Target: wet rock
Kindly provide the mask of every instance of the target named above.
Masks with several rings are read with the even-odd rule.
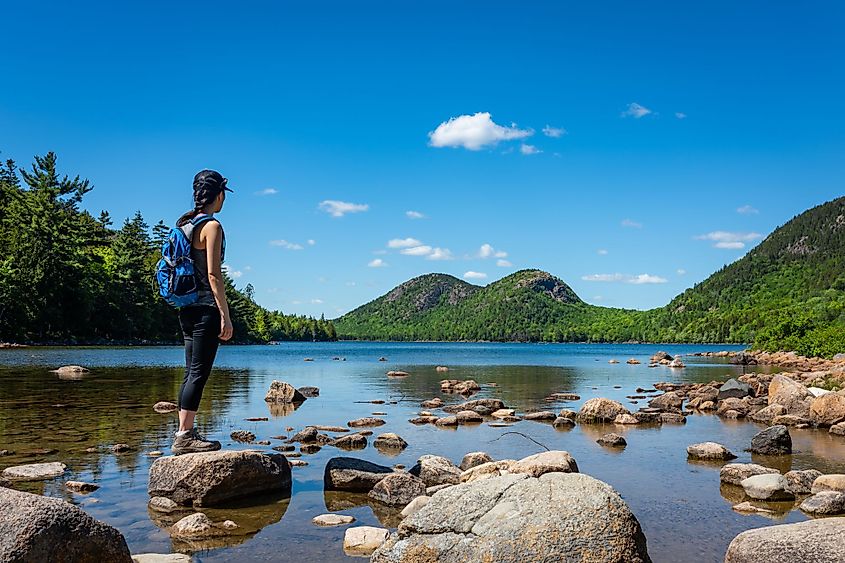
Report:
[[[298,392],[303,396],[307,398],[314,398],[320,396],[320,390],[318,387],[310,386],[305,386],[297,389]]]
[[[613,359],[612,359],[607,362],[610,364],[618,364],[620,363],[619,360]]]
[[[401,515],[404,519],[411,515],[417,512],[430,502],[431,497],[426,495],[422,495],[415,498],[402,509]]]
[[[295,451],[295,446],[291,445],[277,445],[279,446],[274,446],[272,449],[276,451],[283,452],[290,452]]]
[[[512,417],[516,414],[514,409],[498,409],[498,410],[491,412],[491,416],[495,418],[503,418]]]
[[[421,402],[421,406],[424,408],[429,408],[433,409],[442,407],[443,403],[442,399],[435,397],[435,398]]]
[[[175,523],[169,530],[171,536],[181,539],[201,539],[225,535],[231,530],[238,527],[237,525],[229,521],[219,524],[215,524],[203,513],[199,512],[184,517]]]
[[[374,441],[374,445],[377,449],[398,450],[403,450],[409,445],[405,440],[395,433],[386,433],[378,436]]]
[[[288,441],[290,443],[313,443],[317,441],[318,432],[316,428],[311,426],[309,426],[300,431],[293,435]]]
[[[366,417],[350,421],[347,424],[348,426],[353,428],[364,427],[376,427],[384,425],[386,421],[382,419],[373,417]]]
[[[457,416],[448,416],[437,419],[434,423],[437,426],[456,426],[459,424]]]
[[[789,483],[788,490],[795,495],[801,495],[810,494],[812,490],[812,486],[816,479],[823,474],[819,471],[811,469],[808,470],[795,470],[787,472],[784,476]]]
[[[679,412],[683,404],[684,397],[673,391],[670,391],[654,398],[649,401],[649,406],[653,408],[658,408],[664,411],[671,412]]]
[[[786,414],[787,410],[785,406],[778,404],[772,404],[756,412],[749,415],[750,419],[756,422],[768,424],[772,423],[775,417],[781,416]]]
[[[510,469],[516,462],[516,460],[501,460],[488,462],[469,469],[462,472],[460,478],[460,482],[464,483],[496,477],[510,473]],[[428,495],[432,494],[429,490]]]
[[[83,366],[73,365],[69,365],[60,367],[53,371],[58,374],[62,375],[69,374],[81,374],[88,373],[91,371]]]
[[[442,372],[448,372],[449,370],[450,369],[446,366],[436,366],[435,370],[439,373]]]
[[[749,502],[746,501],[733,506],[732,507],[733,510],[742,513],[755,513],[762,514],[773,515],[776,513],[774,511],[764,508],[758,507]]]
[[[425,495],[426,491],[426,484],[420,479],[408,473],[395,473],[384,477],[368,492],[368,497],[379,502],[392,506],[400,506],[404,507],[417,497]]]
[[[3,449],[1,450],[0,451],[0,457],[2,457],[14,455],[15,452],[7,449]]]
[[[811,490],[812,494],[818,494],[819,492],[828,491],[845,492],[845,474],[826,474],[818,477],[813,483]]]
[[[300,452],[307,455],[311,455],[317,453],[322,449],[320,445],[314,444],[305,444],[300,447]]]
[[[307,399],[304,395],[288,383],[274,380],[271,384],[264,400],[269,403],[302,403]]]
[[[460,478],[462,471],[448,459],[444,457],[431,455],[423,455],[418,461],[409,471],[409,473],[421,479],[427,487],[435,486],[445,484],[456,484],[460,482]]]
[[[90,493],[97,490],[101,487],[96,484],[83,482],[79,481],[66,481],[65,484],[65,488],[68,490],[79,493]]]
[[[368,443],[367,437],[359,433],[351,434],[336,439],[329,443],[329,445],[343,449],[351,450],[364,449]]]
[[[555,428],[560,429],[572,428],[576,425],[575,421],[569,418],[557,417],[552,423]]]
[[[385,476],[394,473],[391,468],[358,459],[345,457],[333,458],[327,463],[324,474],[324,490],[333,490],[353,492],[368,492]]]
[[[169,498],[163,497],[152,497],[148,503],[148,508],[156,512],[167,514],[171,513],[180,509],[179,505]]]
[[[773,474],[781,474],[778,470],[751,463],[732,463],[721,466],[720,473],[720,482],[740,486],[742,481],[754,475]]]
[[[524,420],[543,422],[552,422],[558,417],[555,413],[548,411],[541,411],[537,412],[526,413],[523,417]]]
[[[601,445],[611,447],[625,447],[627,443],[626,439],[622,436],[618,434],[612,433],[608,433],[599,438],[596,442]]]
[[[823,491],[804,500],[799,507],[802,511],[812,515],[825,516],[832,516],[845,514],[845,493],[834,491]]]
[[[440,382],[441,392],[451,393],[455,393],[463,395],[471,395],[481,390],[481,386],[476,381],[472,380],[461,381],[459,380],[444,380]]]
[[[242,430],[234,431],[230,434],[231,439],[243,443],[249,443],[254,442],[256,438],[255,434],[251,432]]]
[[[768,388],[768,405],[782,405],[786,410],[783,414],[794,414],[806,417],[809,415],[809,407],[813,397],[806,387],[800,383],[782,375],[777,374],[773,376]]]
[[[633,413],[633,417],[641,424],[661,424],[661,415],[665,413],[655,412],[641,412]]]
[[[289,492],[291,487],[291,474],[289,461],[282,454],[269,454],[256,451],[216,451],[158,458],[151,466],[148,487],[149,496],[166,496],[180,505],[213,506],[234,499],[278,491]]]
[[[459,425],[468,424],[477,424],[483,422],[483,417],[475,411],[461,411],[457,413],[456,412],[455,417]]]
[[[192,559],[191,556],[180,553],[171,553],[169,554],[139,554],[131,556],[134,563],[191,563]]]
[[[719,389],[717,398],[720,401],[730,398],[740,399],[749,396],[753,396],[753,390],[750,385],[744,383],[732,378],[723,384]]]
[[[845,436],[845,422],[832,425],[829,429],[829,433],[836,435]]]
[[[171,402],[161,401],[154,404],[153,408],[155,412],[162,414],[178,411],[178,405]]]
[[[631,358],[627,360],[626,363],[630,365],[639,365],[641,362],[638,360],[634,358]]]
[[[841,395],[837,393],[829,393],[816,398],[812,400],[810,407],[809,417],[812,423],[818,426],[828,427],[836,424],[845,421],[845,395]]]
[[[58,462],[52,462],[48,463],[39,463],[8,467],[0,475],[4,478],[10,481],[31,481],[48,480],[63,475],[66,469],[66,465]]]
[[[396,370],[390,370],[392,371],[388,371],[386,375],[390,377],[405,377],[410,376],[410,373],[404,371]]]
[[[792,439],[786,426],[780,425],[776,425],[768,428],[760,432],[753,437],[751,443],[751,452],[760,455],[783,455],[792,453]]]
[[[434,424],[438,421],[439,417],[435,416],[420,416],[411,419],[407,422],[417,425]]]
[[[388,529],[363,526],[347,529],[344,538],[343,548],[346,555],[359,556],[369,556],[375,551],[387,540],[389,533]]]
[[[762,474],[758,475],[754,475],[743,480],[740,484],[747,495],[753,499],[762,500],[771,502],[776,501],[785,501],[795,499],[794,494],[789,491],[789,483],[783,475],[777,474]]]
[[[723,445],[713,442],[703,442],[705,443],[694,444],[687,447],[688,458],[709,461],[721,461],[734,459],[737,457]]]
[[[731,363],[737,365],[757,365],[758,361],[755,356],[751,353],[744,351],[737,353],[731,357]]]
[[[515,474],[526,474],[536,478],[547,473],[557,472],[568,473],[578,473],[578,467],[574,458],[567,451],[546,451],[526,457],[510,465],[508,472]]]
[[[550,396],[558,401],[577,401],[581,399],[579,395],[572,393],[554,393]]]
[[[660,423],[665,424],[686,424],[686,417],[679,413],[673,413],[665,412],[659,414],[659,419]]]
[[[331,527],[349,524],[355,522],[355,518],[353,516],[337,514],[331,513],[333,514],[325,514],[317,516],[312,519],[312,523],[318,526]]]
[[[720,401],[716,414],[720,416],[724,416],[728,418],[741,418],[747,416],[749,409],[748,404],[746,400],[731,397],[724,400]],[[734,415],[728,414],[733,410]]]
[[[630,414],[630,412],[619,402],[605,398],[594,398],[585,402],[579,411],[577,417],[578,422],[583,423],[589,423],[612,422],[615,418],[621,414]]]
[[[317,425],[313,425],[313,429],[314,428],[319,431],[324,432],[345,433],[351,431],[346,427],[337,426]]]
[[[493,411],[489,408],[485,406],[481,405],[474,407],[473,411],[480,415],[485,416],[489,416],[491,415]]]
[[[486,398],[488,399],[477,399],[454,405],[448,405],[442,409],[447,413],[454,414],[461,411],[472,411],[478,406],[483,406],[491,409],[491,412],[505,408],[503,401],[496,399]]]
[[[473,452],[465,454],[461,462],[459,468],[463,472],[483,464],[493,461],[492,457],[485,452]]]
[[[746,531],[738,535],[729,545],[724,563],[842,563],[842,538],[845,534],[845,518],[827,518],[791,524],[765,527]]]
[[[649,562],[645,538],[636,519],[619,495],[608,485],[585,475],[552,473],[536,479],[523,475],[509,475],[457,485],[438,493],[421,509],[404,520],[395,534],[373,554],[372,563],[417,563],[424,560],[441,563],[463,563],[469,561],[494,561],[498,563],[522,563],[526,561],[598,561],[636,563]]]
[[[698,409],[703,411],[714,410],[716,409],[716,403],[713,401],[704,401],[699,405]]]
[[[620,414],[613,420],[614,424],[627,425],[633,425],[641,423],[637,418],[630,414]]]
[[[90,517],[83,510],[64,501],[5,488],[0,489],[0,561],[19,562],[36,562],[57,561],[57,547],[61,550],[61,561],[82,563],[99,563],[105,561],[117,563],[131,563],[132,559],[125,540],[119,531]]]

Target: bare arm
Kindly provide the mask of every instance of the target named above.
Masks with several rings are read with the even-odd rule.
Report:
[[[205,248],[207,260],[209,281],[213,295],[221,316],[221,331],[220,338],[227,341],[232,335],[232,326],[225,290],[221,259],[223,238],[222,229],[219,223],[215,221],[208,221],[200,236],[205,238]]]

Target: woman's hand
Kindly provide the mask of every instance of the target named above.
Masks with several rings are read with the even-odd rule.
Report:
[[[220,340],[227,341],[232,338],[233,334],[233,326],[230,318],[226,315],[221,315],[221,330],[219,336]]]

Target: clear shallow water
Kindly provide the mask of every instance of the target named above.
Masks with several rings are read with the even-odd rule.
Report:
[[[222,347],[201,406],[199,422],[205,432],[231,449],[255,448],[228,439],[232,430],[251,430],[261,440],[312,424],[345,425],[347,421],[381,410],[387,423],[374,433],[397,432],[409,442],[407,450],[391,458],[372,447],[351,453],[329,447],[302,457],[310,465],[294,469],[291,498],[260,498],[243,505],[205,511],[214,520],[232,519],[242,527],[239,535],[194,546],[173,542],[163,527],[171,523],[147,511],[148,451],[169,448],[177,417],[155,413],[150,407],[159,400],[174,400],[181,376],[182,348],[43,348],[0,350],[0,449],[15,450],[15,456],[0,458],[0,468],[25,463],[62,460],[70,469],[63,479],[27,485],[23,489],[65,498],[121,530],[133,553],[187,551],[202,561],[344,561],[342,541],[344,528],[316,528],[310,518],[331,510],[355,516],[358,524],[397,526],[398,512],[368,503],[366,496],[323,493],[323,468],[330,457],[350,455],[386,465],[400,463],[410,467],[421,454],[439,454],[458,462],[466,452],[484,450],[497,459],[525,457],[542,449],[510,430],[524,433],[550,448],[572,452],[582,472],[612,484],[623,496],[642,524],[654,562],[721,562],[730,539],[745,529],[807,519],[790,504],[777,504],[777,519],[736,514],[730,507],[743,498],[741,490],[719,486],[718,465],[687,463],[686,445],[711,440],[725,444],[745,463],[753,460],[744,450],[761,425],[692,414],[684,426],[647,427],[583,426],[560,432],[549,425],[525,421],[508,428],[491,428],[486,424],[449,429],[412,425],[406,421],[420,411],[419,402],[439,395],[439,381],[445,377],[495,383],[475,397],[496,396],[518,410],[578,408],[582,402],[597,395],[616,399],[635,411],[626,396],[660,381],[711,381],[742,373],[740,368],[712,359],[688,357],[686,370],[648,369],[647,358],[659,348],[651,345],[383,343],[294,343],[277,346]],[[845,440],[817,430],[792,430],[795,455],[754,461],[784,470],[814,468],[826,472],[845,472]],[[271,411],[262,399],[272,379],[320,387],[321,394],[290,413]],[[91,373],[80,381],[64,381],[48,370],[68,363],[91,367]],[[64,480],[96,481],[102,488],[88,496],[65,492]],[[606,449],[594,441],[610,430],[625,435],[629,445],[623,450]],[[582,401],[547,403],[544,399],[552,392],[575,392]],[[722,349],[704,346],[659,346],[672,354]],[[116,455],[107,448],[118,442],[131,444],[135,451]],[[413,374],[405,379],[386,378],[385,373],[393,368]],[[381,406],[355,402],[375,399],[398,402]],[[269,422],[245,422],[246,417],[269,416]],[[437,364],[450,366],[449,374],[435,373]],[[630,356],[642,360],[641,366],[624,364]],[[58,450],[50,455],[30,452],[36,448]],[[622,361],[619,365],[607,364],[612,357]],[[447,403],[461,398],[444,396]]]

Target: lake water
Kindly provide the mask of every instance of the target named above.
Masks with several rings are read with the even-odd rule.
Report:
[[[439,381],[445,377],[493,384],[474,397],[498,397],[516,411],[578,409],[584,400],[600,396],[615,399],[636,410],[626,397],[659,381],[702,382],[740,375],[743,369],[718,359],[686,357],[687,369],[647,368],[648,357],[660,348],[672,354],[731,348],[698,346],[532,344],[373,343],[341,342],[222,347],[197,418],[202,431],[229,449],[255,449],[230,440],[232,430],[252,430],[260,440],[297,431],[310,424],[345,425],[347,421],[383,410],[387,423],[374,433],[394,432],[405,438],[410,447],[391,458],[372,447],[351,454],[328,446],[314,455],[303,455],[309,466],[294,468],[291,498],[261,498],[242,505],[204,511],[215,521],[230,519],[241,525],[238,535],[191,546],[173,542],[163,527],[170,523],[147,511],[148,451],[168,449],[177,425],[175,414],[160,415],[150,408],[159,400],[174,401],[182,377],[182,348],[39,348],[0,350],[0,448],[18,452],[0,459],[0,468],[33,462],[62,461],[69,467],[65,477],[19,488],[66,499],[122,531],[133,553],[184,551],[193,553],[197,561],[346,561],[342,548],[344,528],[317,528],[311,518],[331,510],[355,516],[357,525],[397,526],[398,512],[368,503],[365,495],[323,494],[323,470],[330,457],[350,455],[386,465],[401,463],[410,468],[421,454],[444,455],[458,464],[465,453],[484,450],[496,459],[519,458],[541,451],[539,446],[509,430],[524,433],[551,449],[567,450],[574,456],[581,471],[609,483],[623,496],[643,526],[652,559],[657,562],[722,562],[727,545],[736,534],[750,528],[807,519],[792,503],[772,505],[779,513],[773,518],[735,513],[730,507],[743,498],[741,489],[719,487],[719,464],[688,463],[685,446],[702,441],[719,441],[739,456],[738,462],[753,461],[745,449],[762,426],[750,422],[722,420],[712,415],[690,415],[686,425],[655,427],[579,426],[566,431],[526,420],[508,428],[494,428],[486,424],[449,429],[409,424],[422,401],[439,395]],[[795,455],[754,461],[785,470],[815,468],[824,472],[845,473],[845,441],[820,430],[792,430]],[[289,414],[270,410],[262,398],[273,379],[320,387],[320,394]],[[65,381],[47,370],[69,364],[87,365],[92,371],[81,380]],[[625,435],[629,445],[623,450],[603,448],[594,441],[610,430]],[[62,484],[70,479],[94,482],[102,487],[90,495],[70,494]],[[544,399],[555,391],[579,393],[582,401],[547,403]],[[133,452],[115,455],[109,448],[116,443],[131,444]],[[388,370],[406,370],[413,375],[400,379],[385,377]],[[397,402],[379,405],[357,402],[377,399]],[[246,417],[270,417],[268,422],[245,422]],[[449,374],[436,373],[436,365],[450,366]],[[639,358],[641,365],[624,364],[629,357]],[[443,396],[448,404],[462,398]],[[619,365],[607,364],[612,357],[622,361]],[[44,455],[33,450],[58,450]]]

